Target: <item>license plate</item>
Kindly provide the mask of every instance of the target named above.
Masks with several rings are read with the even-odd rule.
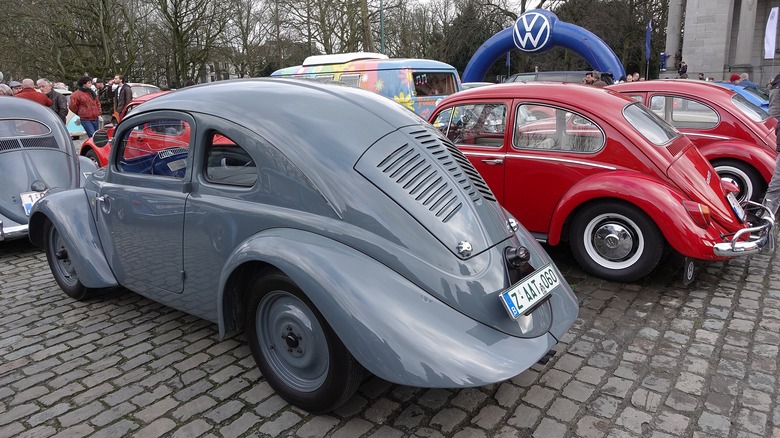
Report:
[[[742,222],[744,222],[746,218],[746,213],[743,207],[739,203],[733,193],[728,193],[726,197],[730,205],[738,218]]]
[[[20,194],[20,198],[25,211],[25,215],[29,216],[31,210],[34,205],[37,201],[43,197],[45,192],[28,192]]]
[[[528,276],[505,292],[501,293],[500,298],[510,316],[514,319],[518,318],[522,315],[526,314],[539,302],[552,292],[551,291],[558,286],[561,282],[552,264],[548,264]]]

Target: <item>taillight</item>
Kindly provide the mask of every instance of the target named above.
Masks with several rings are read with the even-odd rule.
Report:
[[[710,224],[711,220],[710,210],[708,206],[702,204],[687,200],[683,200],[683,205],[686,210],[691,217],[697,225],[704,229],[708,228]]]

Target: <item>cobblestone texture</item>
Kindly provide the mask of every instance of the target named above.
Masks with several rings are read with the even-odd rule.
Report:
[[[744,259],[699,264],[698,280],[687,289],[681,285],[675,263],[668,261],[650,278],[635,284],[613,283],[592,278],[580,272],[567,250],[549,250],[581,300],[580,317],[558,346],[556,355],[545,365],[537,365],[510,380],[479,388],[457,389],[404,388],[370,376],[347,403],[328,415],[313,416],[284,402],[263,380],[241,335],[219,341],[216,326],[121,289],[85,302],[74,301],[61,292],[51,276],[43,252],[24,240],[0,243],[0,438],[21,436],[254,437],[620,437],[780,437],[780,381],[777,367],[780,341],[780,268],[776,268],[778,255],[759,255]]]

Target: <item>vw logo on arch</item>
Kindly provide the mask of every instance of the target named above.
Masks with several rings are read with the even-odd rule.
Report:
[[[544,49],[550,39],[551,31],[551,24],[546,16],[538,12],[531,11],[520,16],[515,23],[513,31],[513,41],[516,47],[521,50],[527,52],[535,52]]]

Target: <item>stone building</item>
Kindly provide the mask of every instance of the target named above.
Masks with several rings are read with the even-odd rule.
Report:
[[[764,38],[771,7],[780,5],[777,1],[765,0],[670,0],[669,7],[666,48],[666,53],[670,55],[667,61],[667,76],[676,77],[677,66],[680,60],[684,60],[688,66],[688,76],[695,79],[701,71],[708,77],[713,77],[717,80],[727,80],[732,73],[749,72],[751,80],[759,84],[765,84],[780,71],[780,43],[776,42],[775,59],[764,59]]]

